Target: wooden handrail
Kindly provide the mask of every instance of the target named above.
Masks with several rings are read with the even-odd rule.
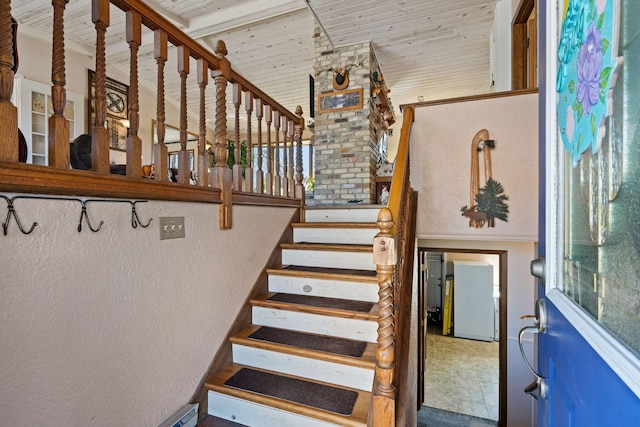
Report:
[[[409,333],[411,322],[411,303],[413,243],[415,232],[415,202],[417,194],[411,189],[409,181],[409,147],[411,127],[414,119],[414,108],[407,108],[404,112],[403,124],[392,180],[388,207],[380,210],[377,224],[380,230],[374,239],[374,262],[377,268],[379,291],[378,347],[376,353],[376,367],[369,422],[369,426],[378,427],[392,427],[396,425],[409,425],[414,420],[405,410],[411,406],[413,392],[409,391],[410,357]]]
[[[395,160],[393,174],[389,192],[389,198],[388,207],[391,212],[392,218],[396,219],[400,217],[400,213],[404,199],[404,194],[403,190],[409,175],[409,146],[411,126],[414,120],[414,107],[408,107],[404,109],[403,118],[403,123],[400,136],[398,149]]]
[[[233,69],[221,40],[215,52],[206,49],[141,0],[92,0],[90,14],[96,29],[95,111],[91,142],[91,171],[70,170],[69,162],[69,123],[61,112],[66,98],[64,31],[64,9],[68,0],[52,1],[53,18],[52,96],[55,114],[50,118],[49,151],[49,166],[18,164],[17,136],[18,132],[17,109],[10,101],[15,71],[13,60],[13,43],[11,27],[11,0],[0,0],[0,115],[3,119],[0,125],[0,191],[52,194],[66,194],[222,203],[221,228],[230,228],[231,207],[235,197],[242,204],[251,203],[252,195],[263,194],[261,172],[248,165],[247,170],[251,175],[244,183],[240,175],[240,135],[238,131],[239,112],[242,101],[260,107],[261,113],[256,115],[259,130],[262,118],[269,123],[275,118],[281,124],[296,132],[296,144],[305,125],[301,110],[288,110]],[[121,10],[126,14],[125,40],[128,44],[130,57],[129,108],[130,133],[127,138],[126,177],[111,175],[109,168],[109,142],[105,127],[106,107],[105,85],[106,75],[105,37],[110,28],[110,4]],[[142,24],[154,32],[154,53],[158,70],[157,108],[156,115],[158,140],[153,149],[155,161],[155,180],[142,179],[141,150],[142,142],[138,134],[140,118],[138,59]],[[210,179],[203,170],[197,186],[190,185],[189,157],[186,148],[186,93],[186,84],[190,58],[196,59],[200,97],[200,120],[198,168],[207,170],[205,101],[208,95],[216,97],[216,163]],[[164,143],[165,111],[164,76],[168,42],[176,46],[179,53],[180,95],[180,149],[178,165],[178,183],[168,182],[167,148]],[[304,193],[301,174],[292,184],[282,181],[288,177],[278,175],[273,195],[283,197],[257,198],[256,205],[272,204],[278,206],[304,205]],[[227,137],[226,109],[225,89],[231,83],[234,89],[236,155],[235,176],[233,183],[225,161]],[[208,74],[212,74],[217,93],[207,95]],[[288,155],[282,169],[294,171],[294,157]],[[245,105],[250,130],[253,105]],[[262,113],[263,109],[274,114],[265,118]],[[252,150],[252,138],[248,136],[248,150]],[[242,194],[234,197],[231,189]],[[278,188],[287,188],[283,195]],[[288,202],[282,198],[297,199]]]

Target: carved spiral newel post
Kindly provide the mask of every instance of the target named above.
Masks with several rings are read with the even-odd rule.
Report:
[[[138,135],[139,125],[139,105],[138,74],[138,50],[141,43],[141,26],[142,20],[140,14],[129,10],[126,14],[126,40],[129,44],[130,50],[130,82],[128,98],[129,100],[128,117],[130,130],[126,140],[127,151],[126,170],[127,177],[141,178],[142,174],[142,141]]]
[[[49,166],[64,169],[70,168],[69,135],[69,123],[64,116],[64,111],[66,104],[66,95],[65,86],[66,82],[65,71],[64,30],[64,22],[63,24],[65,6],[68,0],[52,0],[54,10],[53,25],[52,77],[51,75],[52,85],[52,101],[54,114],[48,119],[49,131],[48,141],[49,151]]]
[[[105,42],[106,30],[110,22],[109,8],[110,4],[109,0],[92,0],[92,22],[94,23],[96,31],[96,59],[95,82],[95,119],[92,130],[92,167],[93,171],[101,174],[109,174],[109,137],[107,129],[105,128],[106,114],[106,65]]]
[[[304,207],[305,199],[305,188],[303,184],[302,145],[302,135],[305,127],[302,107],[298,105],[296,108],[295,113],[298,118],[294,128],[296,145],[296,173],[295,198],[301,199],[301,203]]]
[[[251,130],[253,102],[253,96],[251,92],[247,90],[245,93],[245,109],[247,116],[247,141],[246,145],[247,149],[247,163],[245,169],[245,192],[253,192],[253,172],[252,136]]]
[[[188,47],[184,46],[177,46],[178,62],[178,72],[180,76],[180,149],[178,153],[178,182],[182,184],[189,184],[190,180],[190,155],[187,149],[187,141],[188,137],[187,124],[187,78],[190,71],[190,51]]]
[[[160,181],[168,181],[168,150],[164,142],[165,136],[165,121],[164,70],[165,64],[168,58],[168,37],[167,33],[161,30],[154,31],[154,55],[157,65],[157,111],[156,116],[157,138],[157,142],[154,146],[154,179]]]
[[[395,225],[393,220],[391,211],[387,208],[382,208],[378,216],[377,225],[380,231],[374,239],[373,255],[376,268],[379,288],[378,345],[376,352],[376,387],[373,394],[374,410],[374,426],[390,426],[395,424],[395,403],[396,391],[392,381],[395,367],[394,303],[393,294],[393,275],[397,257],[394,236],[391,231]]]
[[[219,69],[211,72],[215,82],[216,92],[215,146],[214,151],[215,163],[212,169],[211,178],[212,187],[217,188],[221,190],[222,203],[219,207],[220,229],[231,229],[231,212],[232,184],[231,172],[226,165],[227,157],[227,151],[226,147],[227,139],[226,110],[226,89],[227,83],[231,75],[231,63],[225,58],[228,52],[225,44],[222,40],[218,40],[215,50],[215,54],[219,57]]]
[[[209,160],[206,151],[206,87],[208,83],[208,62],[200,57],[197,62],[197,80],[200,91],[199,106],[200,110],[199,121],[198,158],[198,176],[197,185],[207,187],[209,184],[209,174],[208,170],[209,166]]]
[[[17,109],[11,102],[11,97],[13,90],[14,74],[13,65],[14,67],[11,12],[11,0],[2,0],[0,3],[0,116],[3,120],[0,120],[0,161],[14,162],[18,162],[19,156],[19,150],[17,142],[18,136],[18,128]]]

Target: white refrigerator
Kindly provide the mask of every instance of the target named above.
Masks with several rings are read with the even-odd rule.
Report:
[[[495,307],[493,289],[493,266],[486,263],[467,261],[453,261],[454,271],[453,316],[454,337],[467,338],[486,341],[493,341],[495,333]]]

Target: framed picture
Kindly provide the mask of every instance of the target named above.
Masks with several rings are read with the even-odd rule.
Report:
[[[173,168],[177,169],[179,167],[179,163],[178,158],[179,151],[168,152],[168,166],[170,169]],[[195,150],[191,149],[187,150],[189,154],[190,166],[189,168],[192,172],[194,169],[194,158]]]
[[[331,92],[318,95],[318,111],[320,114],[330,112],[357,109],[362,109],[363,105],[363,88],[357,88],[359,89],[354,89],[336,92]]]
[[[106,125],[109,135],[110,145],[110,149],[121,151],[126,151],[126,140],[129,128],[128,115],[128,86],[115,80],[106,77],[106,104],[107,110]],[[93,126],[95,118],[95,72],[88,69],[89,103],[89,121],[88,128],[90,133]]]

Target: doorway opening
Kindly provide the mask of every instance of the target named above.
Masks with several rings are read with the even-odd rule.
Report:
[[[423,405],[493,420],[499,422],[506,419],[506,352],[507,348],[506,319],[507,295],[507,251],[500,250],[462,249],[418,247],[419,273],[419,309],[423,319],[419,346],[420,389],[423,393]],[[492,273],[482,281],[491,283],[475,287],[479,282],[475,279],[470,280],[472,288],[462,282],[465,265],[476,266],[482,271],[484,265]],[[460,281],[458,285],[459,297],[456,302],[456,281],[454,271],[456,267]],[[471,313],[463,301],[470,298],[472,302]],[[472,270],[471,277],[477,277],[476,270]],[[481,294],[469,294],[470,290]],[[456,332],[456,318],[459,326]],[[456,304],[459,312],[456,317]]]

